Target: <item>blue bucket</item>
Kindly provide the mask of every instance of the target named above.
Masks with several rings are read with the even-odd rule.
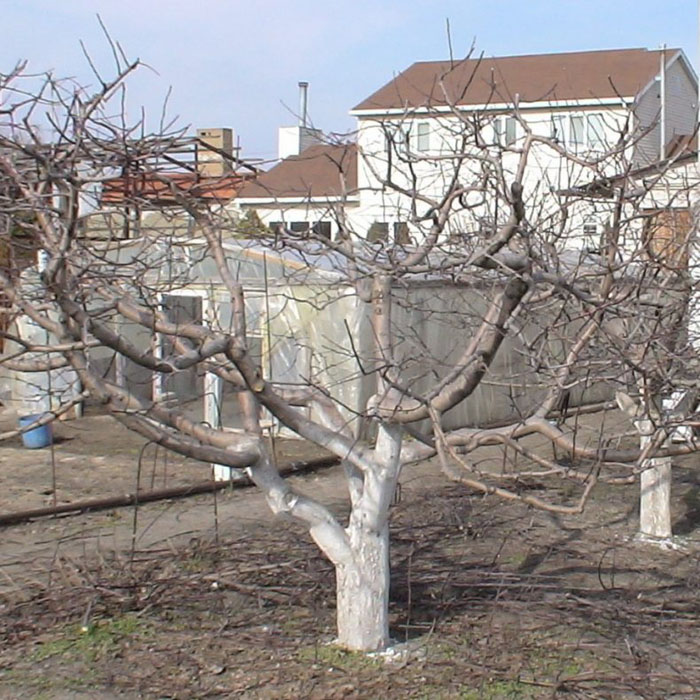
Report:
[[[32,428],[22,433],[22,440],[25,448],[34,449],[43,448],[51,445],[53,441],[53,432],[51,422],[43,425]],[[47,414],[35,414],[18,418],[20,428],[25,428],[33,423],[38,421]]]

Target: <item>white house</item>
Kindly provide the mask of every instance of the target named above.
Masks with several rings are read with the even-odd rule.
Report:
[[[316,145],[284,160],[239,194],[242,208],[254,208],[266,223],[283,223],[299,231],[338,216],[338,204],[344,203],[348,218],[345,225],[361,237],[383,237],[401,242],[423,235],[411,209],[411,198],[385,186],[390,150],[392,157],[398,184],[412,184],[404,177],[409,166],[422,193],[438,194],[454,171],[454,158],[465,150],[464,134],[484,145],[503,149],[503,164],[506,171],[515,167],[517,154],[506,152],[521,142],[526,130],[549,139],[588,165],[564,159],[556,149],[543,145],[535,148],[524,184],[530,201],[543,194],[560,191],[604,173],[603,167],[589,164],[625,139],[617,158],[608,159],[605,166],[619,173],[625,162],[635,169],[663,158],[680,137],[694,133],[697,121],[697,77],[681,49],[624,49],[415,63],[362,101],[349,112],[357,118],[357,152],[347,146],[341,159],[337,147]],[[572,219],[571,239],[584,246],[596,244],[606,213],[592,209]],[[340,222],[321,228],[334,238]]]
[[[347,224],[339,217],[354,218],[360,205],[360,198],[357,188],[357,149],[355,144],[343,144],[335,145],[316,143],[300,152],[282,159],[277,165],[246,184],[235,199],[235,204],[244,211],[252,209],[256,211],[263,223],[275,230],[280,227],[301,234],[309,230],[327,239],[334,239],[340,227]]]
[[[391,218],[406,214],[406,202],[395,196],[389,196],[379,181],[388,148],[398,141],[415,155],[413,166],[427,190],[439,189],[452,172],[446,167],[437,175],[434,164],[420,158],[455,153],[463,147],[459,137],[474,124],[484,123],[481,133],[484,142],[515,148],[527,128],[537,135],[554,138],[566,150],[588,161],[617,144],[627,129],[631,136],[631,144],[610,167],[620,168],[623,158],[636,167],[658,160],[678,137],[694,133],[697,122],[697,77],[682,50],[627,49],[556,54],[550,54],[416,63],[350,110],[358,121],[358,149],[361,155],[358,179],[363,211],[371,210],[370,216]],[[534,165],[529,172],[530,195],[569,187],[579,180],[590,181],[592,169],[575,166],[550,147],[540,147],[533,155]],[[595,235],[596,221],[581,220],[588,236]],[[514,167],[516,155],[505,153],[504,168]]]

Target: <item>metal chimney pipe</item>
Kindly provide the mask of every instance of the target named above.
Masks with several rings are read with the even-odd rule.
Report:
[[[298,85],[300,92],[299,124],[302,128],[307,126],[308,91],[308,82],[304,81],[299,81]]]

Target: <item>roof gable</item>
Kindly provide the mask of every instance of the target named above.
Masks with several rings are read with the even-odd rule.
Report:
[[[573,100],[634,98],[659,73],[660,51],[643,49],[613,50],[470,59],[452,63],[448,61],[417,62],[356,106],[353,111],[367,110],[410,109],[445,106],[451,104],[462,106],[513,103],[517,95],[520,102],[549,102]],[[679,49],[666,49],[667,61],[678,53]]]

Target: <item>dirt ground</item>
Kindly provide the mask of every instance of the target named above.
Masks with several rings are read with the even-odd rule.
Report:
[[[49,518],[2,528],[0,550],[0,698],[490,698],[700,698],[700,473],[697,456],[680,462],[674,470],[675,530],[680,548],[665,549],[635,540],[637,487],[599,487],[583,516],[559,517],[478,495],[446,481],[433,461],[411,466],[402,475],[401,498],[393,509],[391,614],[395,653],[377,657],[342,653],[331,646],[334,622],[334,573],[299,525],[269,518],[262,496],[250,488],[62,518]],[[103,415],[58,424],[55,450],[29,451],[17,441],[0,445],[0,514],[72,500],[133,492],[138,479],[141,489],[190,484],[210,477],[207,467],[154,450]],[[312,493],[342,515],[345,507],[342,474],[336,467],[292,478],[298,488]],[[299,442],[280,445],[282,460],[315,454]],[[527,487],[538,496],[569,498],[566,486],[554,491],[534,482]]]

